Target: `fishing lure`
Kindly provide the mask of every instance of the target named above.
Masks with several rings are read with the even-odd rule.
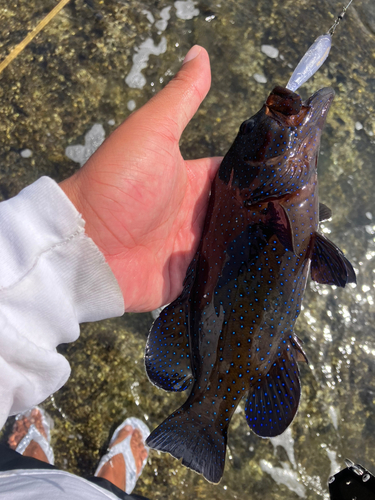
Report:
[[[326,60],[330,51],[332,43],[332,37],[338,25],[343,18],[346,12],[353,0],[350,0],[349,4],[344,8],[337,18],[335,22],[331,27],[326,34],[319,36],[310,47],[305,54],[295,69],[286,87],[288,89],[294,92],[304,83],[313,76]]]

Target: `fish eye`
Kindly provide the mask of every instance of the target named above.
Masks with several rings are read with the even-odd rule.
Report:
[[[242,123],[240,127],[240,133],[243,134],[247,134],[251,132],[253,130],[255,122],[253,119],[249,119]]]

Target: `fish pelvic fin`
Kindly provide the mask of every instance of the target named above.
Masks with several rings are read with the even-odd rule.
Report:
[[[145,365],[147,374],[151,382],[158,387],[167,391],[179,392],[187,389],[193,380],[193,376],[191,364],[191,353],[189,331],[189,298],[192,285],[194,281],[195,269],[195,259],[193,259],[187,272],[182,293],[175,301],[163,309],[151,328],[146,345],[145,354]]]
[[[283,433],[291,423],[295,416],[299,405],[301,390],[299,371],[297,362],[297,358],[302,355],[300,346],[293,347],[293,343],[287,342],[283,347],[282,351],[278,353],[277,357],[266,375],[261,376],[253,382],[245,407],[245,413],[248,424],[251,430],[259,436],[264,438],[277,436]]]
[[[147,446],[159,451],[168,453],[177,459],[182,459],[182,464],[198,473],[203,475],[206,480],[215,484],[219,483],[222,477],[224,471],[227,437],[227,428],[221,428],[211,421],[203,422],[194,411],[190,409],[190,405],[186,403],[182,407],[171,415],[150,434],[146,441]]]
[[[322,235],[318,233],[315,233],[314,242],[311,258],[311,278],[318,283],[322,284],[335,285],[340,287],[344,287],[349,283],[356,283],[356,277],[355,272],[351,264],[338,247]]]

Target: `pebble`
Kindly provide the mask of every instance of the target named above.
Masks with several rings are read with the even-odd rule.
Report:
[[[264,75],[256,73],[253,76],[256,82],[263,84],[267,83],[267,79]]]
[[[20,152],[21,157],[26,158],[30,158],[32,155],[32,151],[29,149],[25,149]]]
[[[262,45],[261,47],[261,51],[266,55],[271,58],[277,58],[279,54],[279,50],[276,48],[270,45]]]

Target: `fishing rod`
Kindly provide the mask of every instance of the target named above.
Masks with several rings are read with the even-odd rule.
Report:
[[[304,83],[313,76],[325,61],[329,54],[332,44],[332,37],[338,25],[344,17],[346,12],[353,0],[350,1],[338,16],[333,24],[326,34],[319,36],[309,48],[295,69],[286,87],[288,89],[294,92]]]
[[[9,54],[0,64],[0,73],[9,65],[36,36],[39,32],[43,30],[46,25],[57,15],[70,0],[60,0],[58,3],[40,22]]]

